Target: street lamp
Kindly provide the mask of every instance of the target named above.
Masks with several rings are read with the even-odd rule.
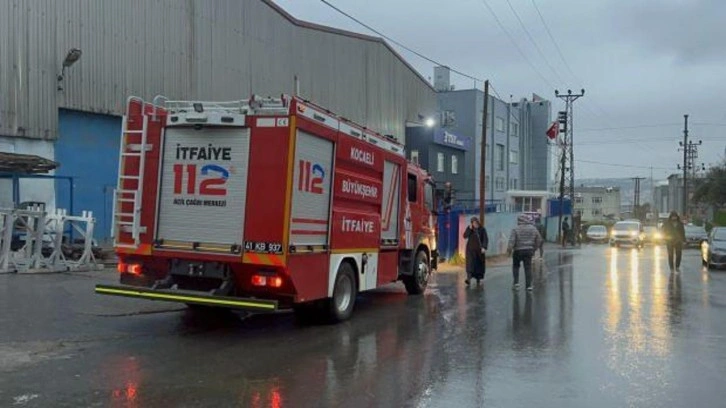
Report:
[[[57,79],[58,81],[58,91],[63,91],[62,82],[64,78],[66,68],[70,67],[74,64],[80,59],[82,55],[82,51],[77,48],[73,48],[68,51],[62,63],[62,69]]]
[[[430,117],[426,119],[424,123],[426,127],[427,127],[431,128],[435,126],[436,122],[433,118]]]

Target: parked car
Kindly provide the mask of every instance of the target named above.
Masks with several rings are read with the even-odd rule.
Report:
[[[696,248],[701,247],[702,243],[708,240],[708,234],[704,227],[700,226],[690,225],[685,225],[685,234],[686,238],[685,247],[692,247]]]
[[[606,226],[602,225],[593,225],[589,226],[585,235],[588,242],[604,243],[608,241],[608,232]]]
[[[618,247],[621,245],[629,245],[638,248],[642,248],[643,244],[643,231],[641,223],[638,221],[619,221],[613,227],[610,236],[609,242],[611,247]]]
[[[701,249],[703,265],[712,268],[722,267],[726,266],[726,227],[714,227],[712,230],[707,241],[703,242]]]
[[[663,243],[664,239],[662,232],[658,228],[654,226],[647,226],[643,228],[644,242],[657,245]]]

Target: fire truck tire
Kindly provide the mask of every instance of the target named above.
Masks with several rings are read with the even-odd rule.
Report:
[[[424,250],[419,250],[416,255],[414,264],[412,274],[407,276],[403,276],[403,281],[407,291],[411,295],[416,295],[421,294],[424,292],[427,285],[430,273],[430,264],[428,258],[428,256]]]
[[[348,319],[352,314],[356,300],[357,288],[354,269],[349,262],[342,262],[338,269],[333,290],[332,298],[328,299],[328,318],[333,323],[341,322]]]

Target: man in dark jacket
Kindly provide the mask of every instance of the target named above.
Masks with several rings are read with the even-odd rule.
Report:
[[[567,243],[570,238],[570,226],[567,218],[564,218],[561,225],[562,235],[561,240],[562,238],[562,244],[563,248],[566,247]]]
[[[508,248],[508,254],[512,255],[513,259],[513,277],[514,281],[513,290],[519,289],[519,273],[520,263],[524,264],[524,268],[526,283],[526,291],[533,291],[532,280],[532,259],[536,250],[542,251],[542,237],[532,223],[529,217],[522,213],[518,218],[518,226],[514,228],[510,234]]]
[[[467,277],[464,283],[468,286],[472,278],[476,279],[478,285],[484,277],[486,265],[486,260],[485,255],[488,248],[488,236],[486,230],[481,224],[477,217],[472,217],[470,226],[467,227],[463,236],[467,240],[466,249],[466,269]]]
[[[669,266],[672,272],[674,268],[674,260],[675,262],[675,268],[679,271],[681,262],[683,245],[686,239],[684,225],[676,211],[671,212],[667,221],[663,225],[662,229],[666,240]]]

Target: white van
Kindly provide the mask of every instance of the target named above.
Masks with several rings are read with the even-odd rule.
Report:
[[[621,221],[616,223],[612,228],[609,241],[611,247],[618,247],[622,245],[627,245],[642,248],[644,239],[643,228],[640,222],[635,220],[631,221]]]

